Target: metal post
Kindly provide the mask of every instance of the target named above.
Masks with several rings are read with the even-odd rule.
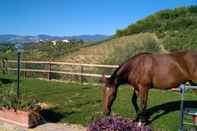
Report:
[[[49,70],[48,75],[48,79],[51,80],[51,61],[49,59],[49,65],[48,66]]]
[[[2,60],[2,71],[3,75],[7,74],[5,72],[5,61],[3,57]]]
[[[184,127],[183,123],[184,117],[184,95],[185,89],[185,85],[181,84],[183,85],[180,85],[181,101],[180,108],[180,124],[179,131],[184,131]]]
[[[19,96],[20,94],[19,89],[20,75],[20,52],[18,52],[17,55],[18,56],[17,59],[17,100],[19,100]]]
[[[83,69],[84,71],[82,64],[81,66],[81,85],[83,85]]]
[[[24,77],[26,80],[27,75],[25,70],[24,73]],[[26,70],[26,63],[24,63],[24,67]]]

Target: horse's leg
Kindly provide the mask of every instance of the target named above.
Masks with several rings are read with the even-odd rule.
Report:
[[[136,112],[137,114],[139,110],[139,108],[137,103],[138,91],[134,89],[132,99],[131,97],[131,101],[133,105]]]
[[[139,90],[140,102],[140,112],[139,117],[140,121],[145,122],[147,121],[146,111],[148,96],[148,88],[145,86],[139,86]]]

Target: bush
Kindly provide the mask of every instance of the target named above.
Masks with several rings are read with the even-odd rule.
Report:
[[[11,83],[13,84],[2,84],[1,82],[0,87],[0,100],[1,98],[0,104],[0,108],[9,109],[19,110],[23,110],[28,111],[26,110],[31,110],[36,106],[37,108],[38,100],[36,99],[27,100],[20,97],[20,99],[17,99],[16,93],[16,89],[15,84]]]
[[[186,50],[190,50],[197,51],[197,39],[196,35],[197,33],[197,29],[186,29],[188,30],[176,31],[170,31],[166,33],[166,35],[163,40],[163,44],[165,48],[166,49],[171,52],[174,51]]]
[[[87,130],[90,131],[150,131],[152,130],[148,127],[140,126],[139,127],[137,122],[134,122],[131,120],[119,117],[108,117],[100,119],[99,119],[91,124],[89,125]]]
[[[185,29],[189,27],[197,24],[196,17],[197,19],[197,6],[195,5],[196,6],[181,7],[173,9],[170,9],[162,10],[158,12],[146,17],[142,20],[137,21],[135,24],[131,24],[126,28],[121,30],[117,30],[116,35],[118,37],[135,34],[137,33],[146,32],[154,32],[159,31],[163,32],[171,30],[176,30]]]

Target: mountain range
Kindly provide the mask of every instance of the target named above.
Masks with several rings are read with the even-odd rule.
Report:
[[[0,43],[20,43],[18,42],[25,43],[29,43],[36,42],[34,43],[41,41],[45,41],[62,40],[75,40],[92,41],[98,41],[103,40],[108,38],[110,36],[102,35],[87,35],[71,36],[55,36],[47,35],[43,34],[34,36],[25,36],[17,35],[7,34],[3,34],[5,35],[0,35]]]

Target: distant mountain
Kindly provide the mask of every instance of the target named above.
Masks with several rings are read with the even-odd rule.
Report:
[[[103,40],[109,38],[109,36],[103,35],[80,35],[78,36],[72,36],[69,38],[74,39],[80,39],[86,41],[98,41]]]
[[[55,36],[47,35],[43,34],[35,36],[24,36],[8,34],[4,34],[6,35],[0,35],[0,43],[18,43],[16,42],[26,43],[35,42],[35,43],[40,41],[44,41],[61,40],[75,40],[92,41],[98,41],[103,40],[108,38],[110,36],[102,35],[87,35],[71,36]]]

